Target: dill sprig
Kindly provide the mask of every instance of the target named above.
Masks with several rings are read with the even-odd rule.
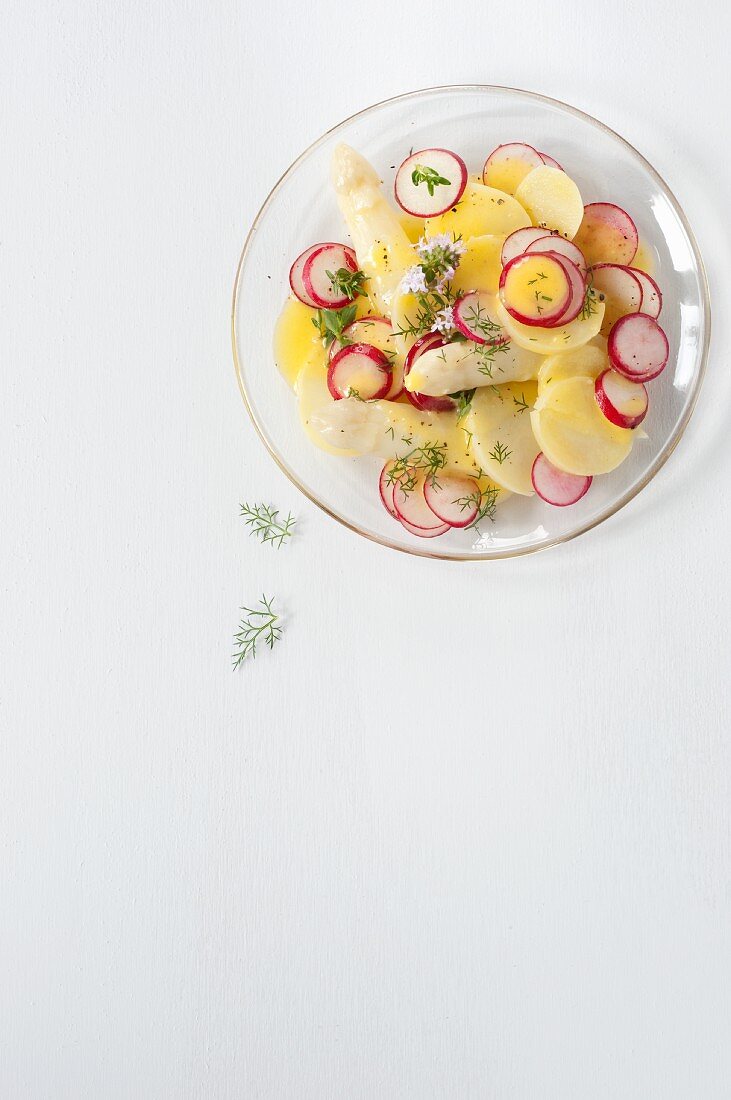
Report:
[[[246,616],[240,621],[238,630],[234,636],[234,651],[232,658],[234,671],[247,657],[255,658],[257,645],[262,643],[272,649],[275,642],[281,638],[282,628],[278,625],[280,617],[273,609],[273,599],[262,595],[258,608],[241,607]]]
[[[478,488],[466,497],[459,498],[455,503],[459,505],[461,511],[477,507],[477,513],[472,523],[466,529],[477,528],[479,523],[485,519],[494,520],[500,489],[494,486],[483,489]]]
[[[489,456],[500,465],[512,454],[513,451],[496,439],[493,450],[489,452]]]
[[[347,268],[340,268],[335,272],[325,271],[334,293],[339,293],[347,297],[350,301],[365,293],[362,285],[366,278],[365,273],[361,270],[352,271]]]
[[[487,339],[495,339],[501,332],[501,326],[490,318],[487,310],[482,307],[478,301],[477,305],[472,305],[463,313],[464,321],[469,328],[480,333]]]
[[[528,410],[529,406],[525,399],[523,391],[521,394],[520,399],[513,397],[513,402],[517,407],[519,413],[522,413]]]
[[[420,475],[434,487],[438,485],[437,473],[445,467],[447,459],[446,454],[447,449],[445,444],[427,442],[424,446],[415,447],[401,457],[395,459],[387,475],[387,484],[396,484],[405,493],[410,493],[415,489]]]
[[[249,533],[258,536],[262,543],[269,542],[278,548],[291,536],[296,521],[290,512],[285,520],[279,520],[279,511],[265,504],[251,504],[245,503],[240,506],[240,515],[245,518],[245,523],[250,529]]]
[[[502,340],[499,342],[473,345],[476,354],[481,361],[481,365],[476,369],[485,376],[492,380],[496,356],[508,352],[510,347],[510,340]]]
[[[592,316],[597,312],[596,297],[596,293],[593,287],[593,274],[590,268],[588,279],[584,301],[580,315],[581,319],[584,320]],[[599,300],[603,300],[601,295]]]

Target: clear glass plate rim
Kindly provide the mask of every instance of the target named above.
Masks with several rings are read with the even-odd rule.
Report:
[[[257,213],[246,237],[236,270],[231,306],[231,333],[234,367],[243,402],[257,433],[279,468],[304,496],[329,516],[353,532],[377,544],[406,554],[446,561],[483,561],[525,556],[566,543],[596,527],[616,514],[645,488],[667,461],[682,437],[694,411],[706,371],[711,333],[711,315],[710,294],[705,266],[695,237],[687,218],[674,193],[650,162],[624,137],[593,116],[560,100],[529,90],[500,85],[468,84],[452,84],[418,89],[381,100],[351,115],[332,126],[306,148],[289,166],[275,183]],[[299,478],[282,457],[258,419],[248,395],[238,351],[236,321],[241,280],[252,239],[281,185],[295,172],[302,161],[345,126],[388,105],[437,93],[459,93],[468,91],[511,93],[561,109],[612,136],[629,149],[668,198],[689,240],[699,274],[704,320],[704,336],[699,365],[682,419],[641,479],[604,512],[569,533],[556,536],[536,545],[506,549],[496,549],[486,553],[444,553],[424,547],[402,545],[357,525],[318,498]]]

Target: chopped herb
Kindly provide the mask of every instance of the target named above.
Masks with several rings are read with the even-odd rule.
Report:
[[[434,190],[436,186],[449,185],[451,181],[443,177],[434,169],[430,167],[417,164],[411,174],[412,183],[417,187],[422,183],[426,183],[428,192],[430,196],[434,196]]]
[[[352,271],[347,268],[340,268],[334,273],[328,270],[326,274],[330,282],[333,293],[340,293],[352,301],[356,297],[365,293],[362,285],[366,278],[365,273],[360,270]]]
[[[525,400],[523,391],[521,393],[520,401],[517,397],[513,397],[513,403],[517,406],[519,413],[526,411],[529,407],[528,403]]]
[[[352,340],[344,334],[344,330],[356,320],[357,308],[354,304],[339,310],[318,309],[315,315],[312,319],[312,323],[318,330],[325,346],[329,345],[333,340],[337,340],[343,347],[352,344]]]
[[[457,425],[466,416],[470,409],[475,392],[475,388],[460,391],[452,395],[457,401]]]
[[[478,488],[471,494],[456,501],[462,511],[469,509],[477,508],[477,514],[468,528],[477,528],[479,523],[486,518],[493,521],[496,508],[499,491],[497,487],[491,486],[483,490]],[[479,475],[482,476],[482,470]]]

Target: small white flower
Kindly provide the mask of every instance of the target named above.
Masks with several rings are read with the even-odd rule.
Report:
[[[419,241],[417,247],[418,252],[423,256],[429,255],[433,250],[438,248],[445,249],[450,248],[453,243],[452,237],[448,234],[443,234],[428,238],[422,237]]]
[[[427,293],[427,286],[424,273],[420,266],[414,265],[405,272],[400,284],[400,289],[402,293]]]
[[[436,289],[438,293],[443,293],[446,285],[455,275],[455,266],[449,266],[442,273],[436,285]]]
[[[435,314],[435,321],[431,328],[430,332],[438,332],[443,335],[447,335],[454,329],[453,311],[453,307],[449,306],[439,311]]]

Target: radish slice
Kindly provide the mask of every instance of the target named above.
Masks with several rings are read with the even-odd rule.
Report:
[[[289,273],[289,281],[292,292],[299,301],[312,308],[318,308],[316,303],[312,299],[306,290],[302,278],[304,266],[309,257],[321,248],[327,246],[322,243],[318,243],[308,248],[301,253],[293,263]]]
[[[343,335],[347,338],[345,343],[341,343],[337,338],[333,340],[329,349],[329,359],[333,358],[335,354],[350,343],[362,343],[369,344],[387,355],[394,354],[393,335],[390,322],[387,318],[375,316],[368,316],[354,321],[343,329]]]
[[[536,227],[526,227],[517,230],[510,234],[505,240],[502,247],[501,256],[502,265],[506,266],[515,257],[524,253],[532,243],[546,236],[545,229]]]
[[[645,314],[637,313],[620,318],[613,327],[609,336],[607,350],[612,366],[621,374],[633,381],[642,382],[650,381],[659,375],[666,366],[669,355],[669,345],[666,335],[655,319]]]
[[[404,368],[403,361],[397,357],[391,361],[392,381],[389,389],[385,396],[386,400],[394,401],[404,393]]]
[[[576,245],[581,249],[590,265],[602,263],[630,264],[636,253],[639,240],[637,228],[634,222],[627,212],[613,203],[599,202],[585,205],[583,219],[574,238]]]
[[[649,401],[646,388],[643,383],[631,381],[615,370],[607,369],[598,376],[595,382],[595,394],[598,405],[604,415],[611,423],[624,428],[635,428],[643,421],[647,413]]]
[[[561,164],[554,159],[554,158],[543,152],[540,152],[539,154],[543,163],[548,166],[556,168],[564,172],[564,170]]]
[[[437,480],[433,481],[427,479],[424,483],[423,492],[426,503],[437,518],[455,528],[466,528],[473,523],[479,512],[478,500],[480,496],[478,483],[473,478],[458,474],[451,475],[440,474]]]
[[[630,268],[632,273],[638,281],[642,289],[642,298],[640,312],[644,313],[656,319],[660,314],[662,307],[662,294],[658,285],[653,278],[645,272],[635,268]]]
[[[508,143],[499,146],[489,155],[484,165],[482,178],[485,185],[493,187],[514,196],[517,188],[528,173],[544,163],[540,153],[531,146],[524,143]]]
[[[450,530],[450,525],[445,523],[437,527],[426,529],[418,527],[401,518],[400,521],[403,528],[412,534],[422,538],[432,538],[440,536],[446,533]]]
[[[531,470],[531,481],[536,494],[547,503],[560,508],[574,504],[584,496],[592,483],[592,477],[567,473],[554,466],[541,451],[536,457]]]
[[[588,266],[585,258],[579,248],[572,242],[556,234],[539,237],[523,251],[532,253],[541,252],[554,252],[570,260],[579,270],[585,279],[588,272]]]
[[[394,495],[395,481],[389,481],[389,476],[391,471],[395,465],[395,460],[389,460],[384,465],[379,478],[379,492],[383,505],[392,517],[398,521],[399,517],[394,505],[393,497]]]
[[[362,343],[345,346],[333,357],[328,367],[327,382],[329,391],[335,400],[356,395],[364,401],[385,397],[389,390],[392,382],[391,368],[387,357],[375,347]]]
[[[406,395],[409,401],[417,408],[424,411],[441,412],[448,412],[457,409],[457,402],[449,396],[436,397],[407,390]],[[408,375],[416,359],[426,351],[445,346],[447,342],[437,333],[429,333],[416,341],[409,351],[404,364],[404,378]]]
[[[508,313],[523,325],[549,327],[553,321],[560,319],[570,303],[572,294],[570,277],[561,257],[524,253],[510,261],[502,271],[499,286],[500,299]]]
[[[591,278],[593,287],[605,304],[605,314],[601,331],[606,335],[617,320],[621,317],[638,312],[641,306],[643,293],[641,284],[631,269],[623,265],[604,263],[591,267]]]
[[[571,322],[580,314],[584,306],[586,295],[586,280],[577,266],[570,260],[557,252],[546,251],[538,254],[555,258],[563,267],[569,280],[571,289],[569,301],[565,309],[557,319],[551,322],[544,322],[544,327],[550,328],[562,326]],[[532,249],[524,255],[533,255]]]
[[[403,210],[416,217],[429,218],[442,214],[458,203],[465,189],[468,178],[467,168],[461,157],[445,149],[431,148],[411,154],[400,166],[396,175],[394,189],[396,201]]]
[[[349,304],[350,299],[334,289],[327,272],[335,273],[342,267],[354,272],[359,269],[353,249],[341,244],[325,244],[311,253],[305,260],[302,270],[302,280],[306,292],[314,303],[321,308],[339,309]]]
[[[400,484],[395,484],[393,494],[393,503],[399,519],[421,532],[441,528],[445,522],[439,519],[428,505],[424,496],[424,476],[417,476],[412,488],[407,492]]]
[[[463,296],[456,301],[453,308],[453,320],[456,328],[468,339],[474,343],[482,345],[495,345],[508,342],[508,339],[502,329],[489,317],[488,306],[494,306],[494,295],[474,291]]]

